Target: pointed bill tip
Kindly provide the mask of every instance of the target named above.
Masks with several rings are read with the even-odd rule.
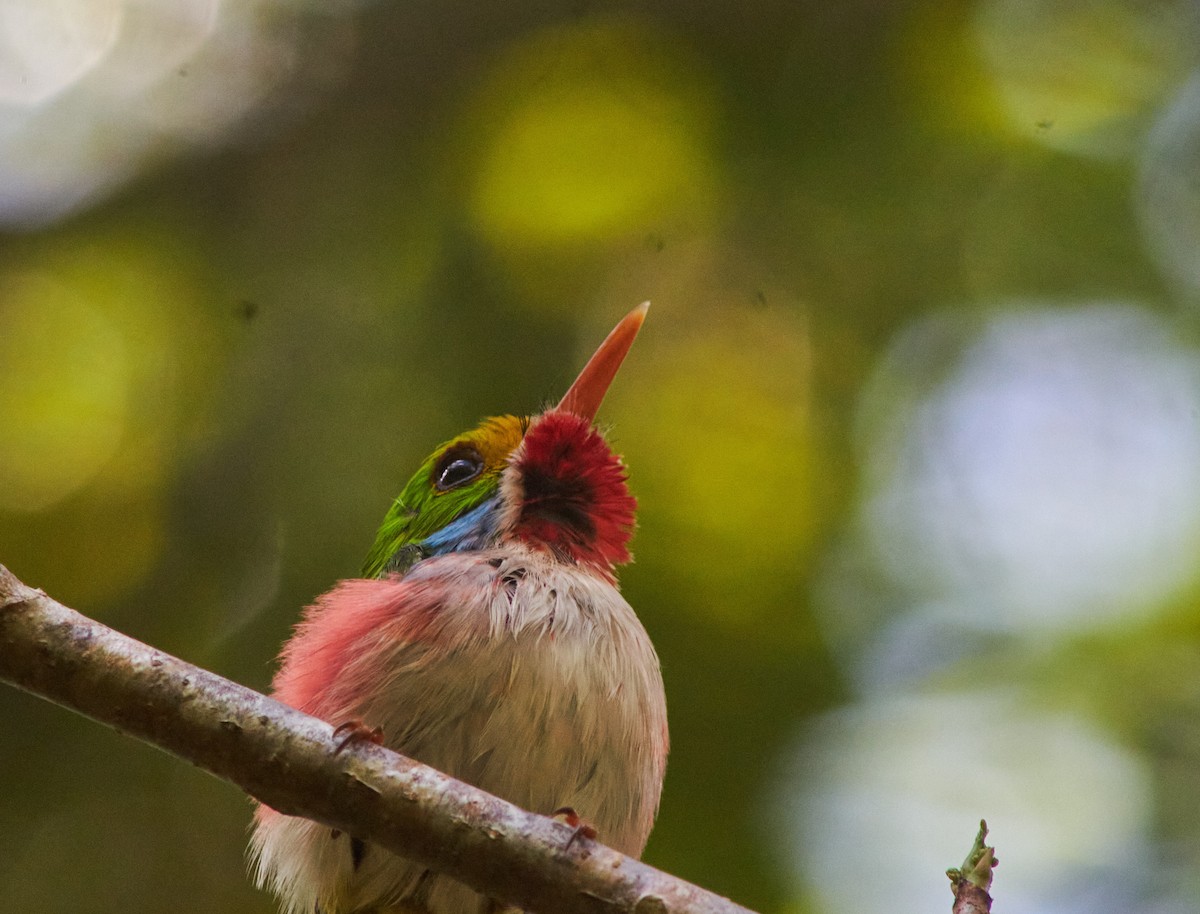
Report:
[[[645,319],[651,302],[647,301],[633,309],[617,324],[593,355],[557,406],[557,410],[572,413],[590,421],[594,420],[603,399],[616,373],[630,349]]]

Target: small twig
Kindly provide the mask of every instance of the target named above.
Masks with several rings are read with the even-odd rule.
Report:
[[[0,565],[0,680],[69,708],[195,764],[283,813],[304,816],[378,845],[459,880],[489,897],[543,914],[751,914],[743,907],[591,841],[571,843],[574,829],[534,814],[365,740],[339,753],[332,726],[118,633],[29,588]]]
[[[951,914],[990,914],[992,900],[989,892],[993,877],[993,871],[999,862],[995,855],[995,849],[984,844],[988,831],[986,821],[982,820],[975,841],[961,868],[946,870],[955,898]]]

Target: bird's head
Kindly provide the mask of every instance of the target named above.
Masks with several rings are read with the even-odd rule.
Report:
[[[643,322],[648,305],[643,304],[628,314],[605,339],[559,404],[534,417],[502,416],[487,419],[476,428],[440,446],[411,478],[387,514],[362,570],[367,578],[403,572],[422,559],[451,552],[484,548],[514,539],[551,552],[562,561],[586,565],[606,575],[630,558],[627,546],[634,525],[636,502],[627,489],[625,467],[593,424],[600,403]]]

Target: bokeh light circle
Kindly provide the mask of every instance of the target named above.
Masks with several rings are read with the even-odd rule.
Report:
[[[351,44],[336,20],[350,12],[350,4],[324,4],[319,16],[304,5],[278,0],[8,0],[0,6],[0,226],[39,228],[90,203],[133,176],[192,145],[217,145],[248,125],[251,113],[261,114],[280,86],[293,81],[326,79],[338,72],[338,62]],[[320,50],[305,58],[304,43],[311,40]],[[302,59],[320,58],[320,66],[303,66]],[[262,131],[261,115],[254,129]]]
[[[5,562],[33,580],[51,581],[63,599],[93,603],[118,596],[152,569],[167,539],[168,492],[184,456],[211,431],[205,424],[215,377],[223,368],[223,349],[208,314],[202,310],[194,252],[161,222],[148,231],[130,224],[101,233],[81,229],[60,240],[31,239],[8,250],[8,270],[0,284],[0,429],[0,521]],[[70,561],[63,563],[63,543],[70,543]],[[99,544],[121,543],[115,554]]]
[[[1136,201],[1141,225],[1151,252],[1167,274],[1183,284],[1194,293],[1200,293],[1200,70],[1184,86],[1154,127],[1147,149],[1140,164],[1140,177]]]
[[[1118,0],[1086,0],[1069,4],[1053,0],[983,0],[975,6],[973,34],[1013,132],[1058,151],[1103,158],[1119,158],[1134,151],[1160,99],[1171,90],[1194,60],[1199,21],[1193,2],[1141,4]]]
[[[6,0],[0,7],[0,105],[36,106],[70,86],[103,60],[116,40],[123,19],[126,4],[121,0]]]
[[[987,817],[1000,852],[1005,899],[1012,909],[1059,914],[1125,914],[1136,867],[1148,859],[1151,789],[1150,775],[1136,755],[1081,718],[1031,707],[1016,695],[997,690],[944,695],[892,695],[825,717],[809,728],[797,745],[770,803],[778,833],[772,841],[799,886],[813,890],[824,913],[876,908],[883,897],[894,911],[933,911],[945,906],[948,893],[942,872],[964,855],[968,839],[982,815]],[[1124,883],[1126,892],[1096,893],[1093,887]]]
[[[621,382],[609,396],[604,411],[621,417],[613,439],[631,467],[631,482],[643,507],[643,531],[633,542],[640,563],[673,570],[678,579],[672,586],[689,614],[705,613],[715,622],[751,630],[765,623],[764,613],[777,612],[782,624],[795,624],[794,608],[778,594],[795,592],[800,574],[813,555],[823,519],[818,491],[825,457],[815,445],[812,409],[811,365],[805,324],[784,312],[726,308],[691,320],[692,330],[668,341],[648,339],[622,368]],[[662,324],[669,316],[655,315]]]
[[[509,49],[490,70],[474,102],[464,135],[472,137],[467,179],[468,207],[482,234],[498,246],[574,243],[605,238],[682,207],[703,212],[712,206],[714,179],[711,89],[680,45],[643,23],[629,18],[601,18],[547,28]]]
[[[896,344],[870,386],[862,416],[867,478],[861,513],[863,539],[883,574],[928,607],[965,625],[1046,632],[1099,626],[1151,613],[1196,580],[1200,551],[1200,357],[1157,316],[1128,304],[1103,303],[1073,308],[1017,303],[977,324],[949,315],[917,323]]]
[[[77,290],[42,273],[8,275],[0,294],[0,430],[0,509],[42,511],[85,486],[116,453],[126,426],[130,392],[130,371],[124,338],[114,322]]]

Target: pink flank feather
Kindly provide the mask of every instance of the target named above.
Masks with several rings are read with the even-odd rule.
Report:
[[[330,718],[338,712],[340,692],[344,691],[343,674],[347,664],[362,654],[364,642],[376,639],[384,629],[393,637],[409,641],[420,641],[436,615],[440,599],[445,597],[444,589],[429,586],[429,582],[390,578],[379,580],[352,579],[340,582],[308,608],[292,639],[287,643],[282,653],[282,665],[274,680],[274,694],[282,702],[336,724],[341,722]]]

